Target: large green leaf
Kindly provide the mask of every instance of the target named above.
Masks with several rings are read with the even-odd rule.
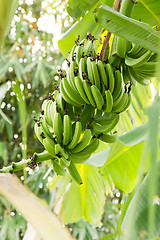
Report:
[[[149,188],[150,190],[150,184],[152,176],[152,171],[151,171],[144,180],[133,198],[130,203],[126,212],[123,223],[122,224],[122,235],[120,239],[126,239],[127,236],[127,240],[138,240],[145,239],[143,240],[150,239],[154,239],[160,235],[160,197],[159,199],[160,193],[160,174],[158,174],[157,190],[156,190],[154,199],[153,197],[152,199],[152,203],[150,206],[150,193]],[[155,214],[155,219],[153,223],[154,225],[154,237],[149,238],[149,226],[148,222],[149,212],[149,207],[150,207],[154,210]],[[157,166],[156,166],[158,170],[158,173],[160,173],[160,162],[158,162]],[[139,237],[143,235],[143,238]]]
[[[64,196],[64,199],[63,199],[61,208],[60,213],[65,224],[70,223],[76,222],[82,219],[82,218],[89,222],[90,223],[95,226],[99,225],[103,213],[103,209],[105,200],[104,191],[104,184],[102,178],[102,177],[99,172],[98,168],[85,164],[80,164],[78,167],[79,172],[83,180],[83,184],[79,185],[73,181],[71,183],[70,187],[68,191]]]
[[[105,150],[92,155],[85,163],[86,163],[90,165],[98,167],[102,167],[105,163],[107,159],[110,149],[107,149]]]
[[[148,137],[148,127],[147,123],[144,124],[127,132],[119,136],[119,141],[125,145],[128,146],[132,146],[137,144],[141,142],[146,140]]]
[[[108,6],[111,7],[113,6],[114,0],[104,0],[100,1],[96,0],[92,1],[79,0],[75,1],[74,0],[70,0],[68,3],[68,5],[67,10],[70,16],[77,19],[82,16],[87,12],[85,11],[90,11],[91,7],[92,9],[94,5],[99,2],[102,2]],[[139,1],[135,4],[132,16],[132,18],[137,20],[141,19],[141,21],[153,26],[157,25],[159,22],[156,17],[154,13],[154,12],[147,8]],[[158,2],[154,5],[158,6],[159,2]],[[158,8],[156,8],[157,14],[158,12]],[[150,1],[149,1],[147,2],[152,2]]]
[[[141,20],[141,21],[146,23],[152,26],[154,26],[158,24],[159,23],[155,17],[150,10],[143,5],[141,0],[139,2],[138,0],[136,4],[135,4],[132,16],[133,19],[137,20]],[[157,2],[158,4],[158,1]]]
[[[116,157],[123,153],[123,151],[125,152],[127,148],[124,146],[133,146],[144,141],[148,139],[148,123],[145,123],[138,127],[132,129],[119,136],[119,141],[116,143],[109,146],[111,147],[105,150],[102,150],[99,152],[92,155],[85,163],[89,164],[90,165],[98,167],[102,167],[108,160],[113,158],[115,155]]]
[[[160,2],[156,0],[141,0],[141,1],[145,7],[155,18],[158,22],[160,25],[160,15],[159,6]]]
[[[154,195],[156,195],[158,181],[157,177],[159,173],[156,165],[158,157],[159,142],[158,135],[159,126],[160,106],[160,97],[158,96],[157,95],[152,105],[148,110],[149,122],[149,136],[148,143],[150,152],[149,157],[150,155],[150,165],[152,170],[150,173],[151,181],[149,181],[149,189],[148,187],[149,195],[149,200],[148,198],[149,203],[148,220],[149,229],[149,233],[151,236],[154,231],[155,213],[152,207],[153,199]]]
[[[11,20],[16,9],[18,2],[18,0],[0,0],[0,7],[1,5],[0,10],[0,49],[1,49],[3,42],[9,26]]]
[[[111,7],[113,6],[114,1],[112,0],[101,0],[103,1],[97,0],[76,0],[78,1],[73,0],[69,0],[68,3],[68,5],[67,10],[69,14],[72,18],[76,18],[77,19],[82,16],[84,16],[84,14],[88,11],[89,11],[94,7],[95,7],[98,2],[102,2],[107,5]]]
[[[131,192],[134,188],[138,180],[138,172],[141,160],[141,157],[144,143],[143,142],[133,146],[128,147],[118,142],[112,146],[110,153],[106,162],[103,168],[108,171],[108,173],[111,177],[116,187],[126,193]]]
[[[158,52],[158,48],[157,47],[159,43],[159,33],[154,29],[150,26],[146,24],[127,17],[114,10],[106,5],[102,4],[99,8],[96,9],[96,22],[109,31],[115,34],[125,38],[130,41],[135,43],[154,52]]]
[[[0,174],[0,194],[4,196],[23,216],[26,219],[30,222],[42,238],[44,240],[51,240],[55,239],[64,240],[70,240],[72,239],[67,230],[62,225],[55,215],[53,214],[44,207],[44,203],[42,204],[40,203],[40,199],[37,198],[30,190],[23,186],[23,184],[19,181],[17,177],[10,174]]]

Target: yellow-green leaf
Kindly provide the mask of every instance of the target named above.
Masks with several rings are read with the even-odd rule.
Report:
[[[19,181],[17,177],[10,174],[0,174],[0,194],[4,196],[23,216],[25,218],[29,221],[42,238],[44,240],[51,240],[55,239],[62,240],[70,240],[72,239],[68,232],[62,225],[55,215],[48,211],[39,201],[39,200],[30,190],[23,186],[23,184]]]

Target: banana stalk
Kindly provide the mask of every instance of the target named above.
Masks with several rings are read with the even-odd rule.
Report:
[[[45,151],[41,153],[34,153],[32,157],[26,160],[21,160],[23,161],[17,162],[18,163],[12,162],[12,164],[10,166],[4,167],[1,169],[0,168],[0,173],[4,173],[8,172],[12,173],[23,169],[27,167],[28,166],[33,166],[33,167],[37,164],[44,161],[52,159],[52,156],[47,152]]]

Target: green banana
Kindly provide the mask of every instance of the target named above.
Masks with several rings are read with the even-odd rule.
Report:
[[[53,140],[49,139],[51,138],[45,137],[43,140],[43,144],[48,153],[52,156],[55,157],[55,142],[54,144]]]
[[[131,94],[130,93],[126,93],[128,94],[128,98],[126,104],[123,109],[124,110],[120,112],[122,112],[128,109],[131,103]]]
[[[136,55],[134,58],[138,58],[145,54],[145,53],[149,50],[145,48],[141,48],[141,49]]]
[[[137,71],[136,70],[136,74],[143,78],[144,79],[148,81],[148,84],[150,84],[150,80],[154,77],[154,74],[151,72]]]
[[[142,85],[146,86],[150,84],[150,80],[148,80],[141,76],[137,73],[135,71],[133,68],[130,68],[130,73],[135,80]]]
[[[52,160],[52,165],[54,170],[57,174],[62,176],[66,175],[67,171],[66,173],[66,169],[64,169],[64,168],[60,166],[59,161],[58,163],[57,159],[53,159],[55,160]]]
[[[113,115],[109,115],[108,113],[104,113],[101,117],[95,119],[94,121],[99,124],[105,126],[111,124],[116,115],[117,114]]]
[[[60,112],[63,116],[64,112],[64,104],[65,102],[63,98],[61,93],[60,93],[57,98],[56,103],[59,109],[60,109]]]
[[[152,52],[148,50],[147,52],[140,57],[135,59],[133,58],[131,58],[127,56],[125,58],[125,64],[131,67],[138,67],[142,65],[147,62],[150,58],[152,54]]]
[[[79,65],[79,62],[81,58],[81,45],[79,44],[78,43],[75,49],[75,60],[77,65]]]
[[[126,73],[129,81],[135,86],[137,85],[137,82],[135,78],[133,77],[132,72],[133,71],[135,70],[130,68],[132,67],[130,67],[126,66]]]
[[[65,168],[69,166],[70,164],[70,160],[66,159],[65,157],[61,157],[59,161],[60,162],[60,166],[63,168]]]
[[[81,151],[77,153],[79,154],[75,153],[70,153],[70,156],[77,158],[82,158],[86,157],[90,155],[98,148],[99,144],[99,139],[97,138],[93,138],[95,139],[90,140],[92,141]]]
[[[53,103],[52,100],[49,100],[46,105],[45,108],[44,113],[46,120],[47,123],[51,128],[53,124],[53,119],[51,119],[50,108]]]
[[[82,57],[79,62],[79,75],[81,80],[83,80],[83,74],[87,72],[87,68],[86,57]]]
[[[109,85],[107,77],[105,70],[104,64],[103,64],[101,60],[98,60],[97,63],[98,68],[100,75],[101,79],[101,83],[102,81],[105,85],[107,90],[109,87]]]
[[[91,125],[93,128],[93,132],[97,133],[95,134],[99,133],[97,134],[102,133],[107,133],[111,131],[117,124],[119,120],[119,114],[117,114],[113,120],[111,124],[105,126],[101,125],[97,124],[99,123],[92,122]]]
[[[76,90],[75,82],[74,81],[75,75],[74,74],[74,70],[77,66],[77,65],[75,61],[71,61],[70,65],[67,70],[67,80],[72,87],[73,88]]]
[[[73,179],[79,184],[83,184],[82,178],[81,177],[76,167],[74,162],[72,161],[71,160],[69,167],[68,165],[68,170]]]
[[[75,51],[75,49],[77,45],[78,44],[74,44],[74,46],[73,46],[69,55],[69,60],[68,58],[69,62],[73,61],[75,53],[74,55]]]
[[[124,84],[127,85],[130,81],[128,77],[127,70],[127,66],[124,64],[122,64],[121,67],[122,76]]]
[[[92,59],[92,57],[87,57],[87,68],[88,78],[92,84],[95,84],[94,79],[92,68],[92,63],[91,65]]]
[[[43,144],[43,139],[41,135],[43,131],[42,125],[41,127],[40,124],[36,123],[34,125],[34,131],[39,141]]]
[[[71,99],[75,102],[80,105],[84,105],[85,103],[85,102],[77,91],[74,90],[68,82],[66,78],[64,78],[63,81],[63,86],[65,91],[70,98]]]
[[[42,105],[41,109],[44,110],[44,114],[46,110],[46,104],[47,104],[49,100],[45,99],[42,104]]]
[[[94,100],[98,109],[101,110],[104,104],[104,100],[102,95],[100,91],[97,87],[96,85],[92,85],[91,87],[91,91],[94,98]]]
[[[89,44],[88,53],[88,55],[90,55],[95,58],[96,57],[96,53],[95,48],[94,41],[91,40]]]
[[[136,57],[138,53],[143,47],[140,46],[136,44],[132,44],[132,46],[131,50],[127,53],[128,57],[135,58],[136,58]]]
[[[63,82],[62,80],[60,84],[60,88],[61,90],[62,96],[66,102],[70,104],[71,105],[76,106],[80,106],[82,105],[72,100],[73,99],[69,97],[64,87]]]
[[[87,54],[91,56],[91,57],[95,57],[96,55],[96,53],[94,47],[93,41],[88,39],[89,40],[85,41],[83,49],[84,55],[88,55]]]
[[[113,98],[113,101],[117,99],[122,89],[122,81],[121,72],[118,70],[116,70],[115,73],[115,80],[114,89],[112,94]]]
[[[111,66],[109,62],[107,65],[106,63],[106,72],[109,86],[108,90],[109,89],[111,93],[113,93],[115,81],[112,67]]]
[[[62,148],[60,144],[55,144],[55,154],[58,155],[60,154],[61,156],[67,159],[68,159],[68,153]]]
[[[91,66],[93,75],[94,81],[95,86],[99,89],[100,92],[101,90],[101,85],[100,76],[98,70],[97,64],[96,64],[95,60],[93,61],[91,61]]]
[[[72,137],[72,124],[71,119],[69,115],[64,115],[63,122],[63,145],[68,145],[68,144]]]
[[[54,133],[56,137],[57,142],[60,143],[62,142],[63,128],[63,123],[61,115],[58,111],[55,115],[53,128],[54,132]]]
[[[148,71],[155,72],[156,62],[147,62],[145,63],[139,67],[135,68],[135,70],[144,71]]]
[[[124,88],[122,88],[119,94],[115,100],[113,102],[113,106],[117,104],[118,104],[121,99],[123,95],[123,91],[124,93],[123,89]]]
[[[106,98],[106,102],[104,106],[106,108],[102,109],[105,110],[103,111],[107,113],[111,112],[113,105],[113,97],[110,91],[111,90],[106,90],[105,93]]]
[[[57,101],[57,99],[60,93],[59,89],[55,89],[57,90],[54,90],[53,95],[54,93],[54,100]]]
[[[111,135],[109,134],[101,134],[103,135],[99,134],[101,135],[98,137],[101,141],[108,143],[112,143],[116,142],[118,138],[118,134],[116,133],[115,133]]]
[[[53,129],[54,120],[53,122],[56,112],[57,112],[56,108],[57,109],[56,101],[53,102],[53,100],[50,106],[50,117],[52,121],[52,126],[51,126]],[[48,113],[47,112],[47,114],[48,114]]]
[[[46,135],[52,139],[53,139],[52,133],[50,131],[46,122],[45,118],[43,116],[40,121],[41,123],[42,130]]]
[[[77,121],[75,125],[75,128],[72,139],[68,146],[67,147],[68,149],[72,149],[75,148],[75,147],[77,144],[80,138],[82,131],[82,125],[80,121]]]
[[[92,133],[90,129],[86,129],[84,134],[82,138],[76,146],[76,147],[71,150],[71,153],[77,153],[81,151],[87,146],[91,139]]]
[[[151,57],[148,62],[157,62],[157,53],[153,53]]]
[[[122,58],[125,58],[126,55],[126,51],[127,41],[125,38],[119,37],[117,39],[117,55]]]
[[[91,87],[87,81],[85,80],[81,81],[83,82],[83,86],[88,99],[90,103],[93,107],[97,107],[96,106],[94,99],[94,98],[91,91]]]
[[[77,155],[73,157],[72,156],[68,156],[70,157],[68,158],[76,164],[79,164],[84,163],[89,159],[90,155],[86,155],[88,156],[82,158],[81,156],[81,158],[77,158],[78,153]]]
[[[114,113],[121,113],[119,112],[123,111],[124,108],[126,104],[127,100],[128,94],[124,92],[122,97],[118,104],[113,106],[112,111]]]
[[[83,85],[83,83],[79,76],[76,76],[75,78],[75,82],[77,90],[84,101],[88,104],[90,104],[90,103],[86,95]]]

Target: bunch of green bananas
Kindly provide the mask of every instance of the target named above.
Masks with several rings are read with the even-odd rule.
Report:
[[[53,168],[56,173],[60,175],[66,175],[67,169],[73,178],[78,184],[82,184],[82,180],[78,172],[75,164],[84,163],[98,147],[100,140],[107,142],[115,142],[117,139],[117,134],[116,132],[111,135],[107,134],[114,128],[119,119],[119,114],[112,115],[106,114],[108,113],[103,114],[102,111],[96,110],[92,105],[86,105],[78,107],[71,105],[64,100],[61,92],[57,89],[45,99],[42,105],[41,115],[38,120],[34,119],[35,123],[34,129],[37,137],[47,151],[52,157]]]
[[[157,54],[152,52],[151,51],[129,41],[121,37],[115,35],[114,38],[112,45],[112,51],[110,59],[110,63],[121,69],[122,74],[124,83],[127,84],[128,82],[132,84],[132,85],[136,85],[138,81],[141,85],[148,85],[150,84],[150,80],[154,77],[155,73],[156,62]],[[121,4],[120,13],[128,17],[131,17],[136,1],[132,0],[134,1],[123,0]]]
[[[115,58],[111,58],[103,63],[96,53],[94,44],[95,39],[89,32],[85,39],[80,42],[79,35],[67,59],[68,64],[67,71],[59,70],[60,80],[60,86],[56,88],[54,92],[49,94],[42,104],[41,116],[37,121],[35,118],[35,132],[39,140],[47,151],[52,157],[53,170],[60,175],[65,175],[68,169],[69,173],[78,184],[82,183],[81,177],[77,169],[75,164],[84,163],[98,147],[100,142],[114,143],[118,137],[117,132],[111,132],[117,124],[119,120],[119,114],[127,109],[131,102],[131,86],[133,82],[126,73],[126,69],[132,70],[138,74],[140,71],[137,58],[135,60],[138,64],[131,65],[134,60],[133,56],[141,56],[133,54],[137,46],[131,46],[124,58],[120,58],[117,53]],[[154,61],[154,55],[148,51],[143,51],[139,48],[138,52],[142,52],[146,56],[145,65],[150,60]],[[141,64],[145,59],[141,57]],[[118,57],[121,61],[114,60]],[[141,71],[144,73],[144,65]],[[115,62],[119,63],[115,66]]]
[[[153,78],[155,74],[156,60],[157,55],[156,53],[152,53],[151,51],[144,48],[140,46],[133,44],[132,43],[132,47],[128,53],[126,54],[125,59],[124,72],[124,77],[125,81],[129,81],[128,80],[134,85],[136,85],[137,82],[141,84],[142,85],[149,85],[150,83],[151,78]]]
[[[80,42],[78,37],[75,44],[72,49],[68,59],[68,67],[66,72],[61,71],[61,77],[60,90],[65,101],[74,106],[80,107],[87,104],[92,106],[105,113],[113,114],[122,112],[126,110],[130,104],[131,98],[129,91],[130,88],[127,89],[127,84],[124,83],[120,69],[115,70],[109,62],[103,63],[96,54],[94,43],[95,38],[89,33],[86,38]]]
[[[138,45],[134,44],[119,37],[115,36],[114,40],[115,50],[111,57],[111,62],[116,65],[117,63],[121,70],[122,74],[124,83],[130,82],[133,85],[137,85],[137,81],[140,84],[145,86],[150,84],[152,79],[155,75],[156,62],[157,54],[150,51]]]

